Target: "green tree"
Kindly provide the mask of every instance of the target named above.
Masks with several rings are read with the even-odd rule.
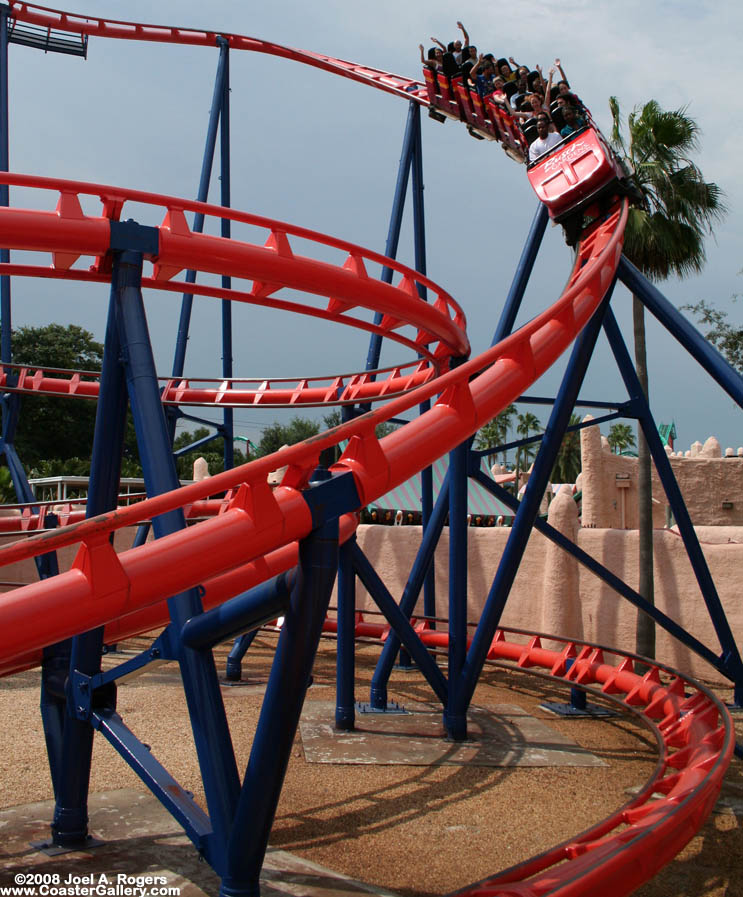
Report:
[[[717,309],[703,300],[696,304],[683,306],[684,309],[689,310],[695,314],[700,325],[706,329],[704,335],[707,340],[714,345],[730,364],[740,372],[743,372],[743,326],[737,326],[728,322],[728,312]]]
[[[474,445],[475,449],[482,450],[501,445],[508,441],[508,435],[516,410],[516,405],[510,404],[477,432]],[[506,454],[504,450],[501,463],[506,464]],[[489,463],[496,453],[487,456]]]
[[[15,443],[21,461],[28,467],[35,467],[44,460],[52,458],[60,459],[85,458],[90,456],[97,403],[89,400],[53,398],[33,395],[21,397],[19,421]],[[93,339],[92,333],[76,325],[65,326],[55,323],[41,327],[20,327],[12,333],[12,357],[14,363],[32,366],[94,372],[100,371],[104,346]]]
[[[538,418],[532,412],[526,412],[517,416],[516,434],[522,438],[527,438],[533,434],[542,432],[543,428]],[[534,442],[517,448],[516,453],[516,485],[518,491],[519,475],[522,470],[526,470],[533,460],[537,451],[537,446]]]
[[[262,457],[275,452],[285,445],[291,445],[318,434],[320,428],[317,422],[307,418],[296,416],[287,424],[275,422],[262,430],[261,437],[256,450],[256,457]]]
[[[88,475],[97,403],[88,399],[58,398],[35,395],[21,396],[19,422],[15,440],[16,449],[27,470],[39,471],[46,463],[62,474],[74,472],[80,475]],[[78,326],[53,323],[42,327],[23,326],[12,332],[12,357],[14,363],[47,369],[53,368],[97,374],[101,368],[104,347],[93,338],[92,333]],[[128,414],[122,469],[122,476],[142,476],[132,418]]]
[[[216,437],[209,443],[177,457],[176,466],[179,479],[184,480],[189,480],[193,478],[193,464],[200,456],[206,460],[210,476],[220,472],[224,469],[224,437]],[[206,427],[199,427],[193,431],[183,431],[176,436],[173,445],[174,451],[185,448],[195,442],[209,436],[212,431]],[[247,458],[241,450],[234,449],[234,465],[238,466],[246,462]]]
[[[581,471],[581,453],[580,430],[566,431],[561,443],[551,475],[551,481],[555,483],[574,483]],[[576,426],[581,423],[580,415],[573,413],[570,418],[569,426]]]
[[[653,99],[628,116],[625,138],[618,100],[612,96],[609,102],[613,120],[612,143],[628,169],[636,195],[635,204],[630,210],[624,240],[624,253],[631,262],[651,280],[662,280],[673,274],[680,277],[701,271],[706,258],[704,239],[725,211],[721,189],[716,184],[706,182],[691,156],[698,148],[699,128],[685,110],[665,111]],[[648,446],[640,429],[638,434],[639,572],[639,592],[649,603],[654,603],[652,523],[651,462]],[[633,299],[633,323],[637,374],[646,396],[648,392],[647,359],[643,304],[636,295]],[[640,611],[637,628],[637,652],[649,656],[655,655],[655,627],[650,617]]]
[[[14,487],[12,483],[10,472],[5,465],[0,468],[0,504],[13,504],[17,502],[17,498]]]
[[[627,424],[617,423],[611,426],[607,438],[612,452],[616,454],[620,454],[628,448],[634,448],[636,444],[635,436],[631,426]]]

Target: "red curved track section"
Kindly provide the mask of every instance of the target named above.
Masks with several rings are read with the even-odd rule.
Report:
[[[32,4],[11,0],[10,5],[13,17],[17,20],[42,27],[96,37],[200,46],[214,48],[218,37],[226,39],[232,49],[268,54],[309,65],[428,106],[429,102],[424,84],[406,77],[317,53],[285,46],[256,38],[223,32],[144,24],[85,16],[56,10]]]
[[[256,405],[278,407],[340,405],[391,399],[436,377],[436,369],[423,360],[371,371],[305,378],[235,378],[228,379],[186,378],[160,378],[162,403],[168,405],[239,407]],[[0,365],[0,387],[3,391],[50,396],[97,399],[99,390],[99,373],[9,364]]]
[[[582,237],[572,275],[559,301],[501,343],[459,367],[449,369],[449,359],[468,353],[462,313],[437,286],[383,258],[348,245],[342,267],[297,257],[290,243],[291,226],[262,220],[269,233],[263,246],[190,233],[183,212],[188,209],[247,222],[232,210],[112,188],[15,176],[6,181],[60,191],[55,212],[0,209],[0,246],[53,252],[53,268],[12,264],[0,266],[0,273],[105,281],[110,225],[128,199],[166,207],[165,221],[159,226],[160,249],[146,286],[275,305],[289,311],[307,313],[307,307],[277,298],[275,286],[290,286],[328,301],[309,313],[339,320],[360,304],[383,313],[382,334],[422,354],[428,365],[417,372],[422,384],[364,416],[307,441],[198,484],[56,530],[44,531],[0,550],[0,565],[73,544],[81,545],[71,570],[6,594],[0,604],[0,674],[36,664],[42,646],[103,624],[113,641],[167,622],[164,597],[203,583],[208,607],[296,563],[297,542],[311,530],[310,512],[301,494],[322,450],[346,439],[349,444],[333,472],[353,475],[362,506],[392,488],[458,444],[517,397],[559,358],[596,310],[613,281],[620,256],[628,205],[621,203]],[[578,897],[590,893],[621,897],[658,871],[692,836],[710,810],[733,749],[729,717],[717,701],[687,680],[662,675],[658,664],[640,678],[630,657],[609,664],[600,649],[570,643],[562,652],[546,651],[537,638],[524,647],[497,633],[490,655],[541,668],[590,688],[592,683],[653,719],[662,747],[658,773],[630,805],[574,840],[464,891],[469,895]],[[13,1],[12,14],[18,21],[92,36],[212,46],[220,35],[234,48],[291,58],[428,106],[423,84],[353,63],[242,36],[89,18]],[[179,507],[194,507],[227,490],[218,515],[152,543],[116,555],[110,541],[112,531]],[[251,290],[231,291],[172,282],[178,271],[194,267],[194,250],[205,271],[252,279]],[[375,438],[375,425],[437,395],[433,409],[382,440]],[[390,287],[368,277],[365,259],[398,269],[400,283]],[[77,196],[81,193],[97,194],[104,204],[100,217],[84,216]],[[282,486],[272,493],[265,480],[269,471],[288,466]],[[418,299],[417,283],[437,292],[437,301],[423,309]],[[35,379],[52,391],[65,388],[43,373]],[[73,267],[80,256],[94,258],[93,271]],[[356,525],[352,514],[340,521],[346,537]],[[88,388],[69,377],[67,393]],[[219,250],[219,265],[209,264],[207,254]],[[402,337],[403,327],[413,328],[415,336]],[[173,384],[185,395],[191,384]],[[441,633],[422,633],[425,639],[441,638]],[[302,231],[310,241],[324,238]]]

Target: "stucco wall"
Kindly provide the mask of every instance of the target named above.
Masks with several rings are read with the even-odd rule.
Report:
[[[668,457],[693,523],[698,526],[743,526],[743,457],[736,455],[724,457],[716,438],[710,437],[703,446],[698,442],[686,453],[671,453]],[[583,474],[581,482],[583,495],[582,522],[584,527],[637,528],[637,459],[613,454],[596,426],[581,430],[581,453]],[[656,528],[666,525],[668,502],[654,466],[652,473],[653,523]]]
[[[636,610],[600,580],[534,531],[530,539],[503,616],[501,624],[590,640],[634,651]],[[671,530],[654,531],[656,605],[719,654],[713,628],[691,570],[681,538]],[[743,646],[743,601],[740,588],[740,573],[743,562],[743,528],[700,528],[697,532],[737,642]],[[420,527],[361,526],[358,535],[359,543],[396,599],[400,598],[421,537]],[[468,533],[468,618],[475,621],[481,612],[509,534],[509,528],[469,528]],[[576,529],[577,545],[635,588],[637,586],[637,531],[604,528]],[[659,629],[656,657],[687,673],[715,681],[725,681],[708,665]],[[437,614],[448,617],[448,532],[445,528],[436,556]],[[357,585],[357,602],[360,609],[374,604],[361,584]],[[422,600],[416,609],[422,613]]]

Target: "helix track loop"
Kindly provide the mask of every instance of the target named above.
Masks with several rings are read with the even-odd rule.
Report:
[[[297,564],[298,545],[313,529],[313,515],[302,494],[323,449],[349,442],[332,475],[354,484],[341,515],[341,542],[355,531],[357,509],[402,482],[468,437],[516,398],[560,357],[594,314],[614,281],[620,257],[628,203],[618,202],[582,236],[570,280],[557,302],[498,345],[457,367],[451,364],[469,356],[464,314],[450,296],[425,277],[378,254],[289,225],[203,203],[78,182],[7,175],[0,182],[54,191],[60,197],[54,212],[0,208],[0,244],[14,250],[52,252],[52,268],[15,262],[0,265],[0,274],[107,282],[123,207],[128,201],[158,207],[165,220],[149,230],[151,273],[142,286],[252,303],[354,326],[398,342],[417,356],[412,375],[394,369],[387,378],[359,377],[351,400],[392,397],[386,405],[317,437],[199,483],[76,523],[36,534],[0,549],[0,564],[9,564],[70,545],[79,545],[71,570],[4,595],[0,607],[0,675],[37,664],[44,646],[103,625],[111,642],[167,624],[166,596],[200,585],[206,609]],[[534,633],[524,639],[499,629],[487,657],[521,669],[542,670],[568,684],[596,690],[636,711],[654,732],[661,751],[658,769],[636,797],[604,822],[540,855],[461,892],[470,896],[575,897],[589,893],[623,897],[669,860],[699,827],[716,796],[733,747],[729,714],[705,688],[657,663],[641,676],[634,657],[586,643],[566,642],[561,650],[548,650]],[[10,14],[19,22],[88,36],[212,47],[222,39],[235,49],[265,53],[307,64],[423,105],[437,105],[440,97],[421,83],[350,62],[238,35],[131,23],[75,15],[13,0]],[[157,541],[117,554],[109,542],[114,531],[177,509],[209,517]],[[250,403],[322,404],[352,384],[315,385],[308,378],[287,386],[267,382],[242,392]],[[17,390],[95,396],[97,380],[78,373],[21,370]],[[198,212],[262,230],[262,243],[232,240],[191,232],[184,212]],[[168,402],[235,400],[233,383],[195,388],[188,378],[167,383]],[[187,269],[251,281],[250,288],[227,291],[208,284],[188,284],[174,278]],[[402,414],[426,399],[435,399],[434,408],[379,441],[375,425]],[[297,254],[298,241],[343,254],[339,265]],[[425,645],[444,646],[448,634],[421,626],[415,630]],[[515,144],[509,122],[492,120],[491,137]],[[281,486],[271,493],[265,476],[282,465],[288,468]],[[398,283],[388,284],[369,274],[373,267],[393,269]],[[101,199],[102,213],[84,214],[80,197]],[[285,288],[313,297],[304,302],[280,295]],[[462,112],[472,127],[480,124],[477,109]],[[363,317],[359,310],[382,313],[378,326]],[[422,287],[435,296],[430,306],[419,299]],[[42,519],[26,513],[23,525],[29,528]],[[3,388],[11,388],[9,365],[3,372]],[[87,271],[78,265],[81,258],[93,261]]]

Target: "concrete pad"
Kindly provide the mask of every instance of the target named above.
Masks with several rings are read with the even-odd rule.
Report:
[[[90,832],[103,842],[100,846],[50,857],[30,847],[30,842],[47,840],[54,806],[49,800],[0,810],[0,886],[12,885],[17,874],[59,874],[61,882],[78,880],[87,887],[107,882],[106,887],[115,888],[119,874],[131,879],[142,876],[159,877],[165,880],[149,884],[180,889],[179,897],[218,897],[220,880],[207,864],[200,860],[196,850],[175,821],[153,796],[130,789],[92,794],[89,800]],[[281,850],[269,849],[261,877],[261,895],[276,897],[352,897],[356,894],[396,897],[393,893],[353,880]]]
[[[306,761],[318,763],[388,765],[448,765],[549,767],[555,766],[597,767],[607,766],[602,760],[518,707],[502,704],[485,707],[471,707],[468,714],[468,740],[462,744],[446,741],[441,709],[424,705],[406,704],[407,714],[356,714],[356,731],[344,732],[334,730],[334,706],[333,702],[307,701],[299,725]]]

